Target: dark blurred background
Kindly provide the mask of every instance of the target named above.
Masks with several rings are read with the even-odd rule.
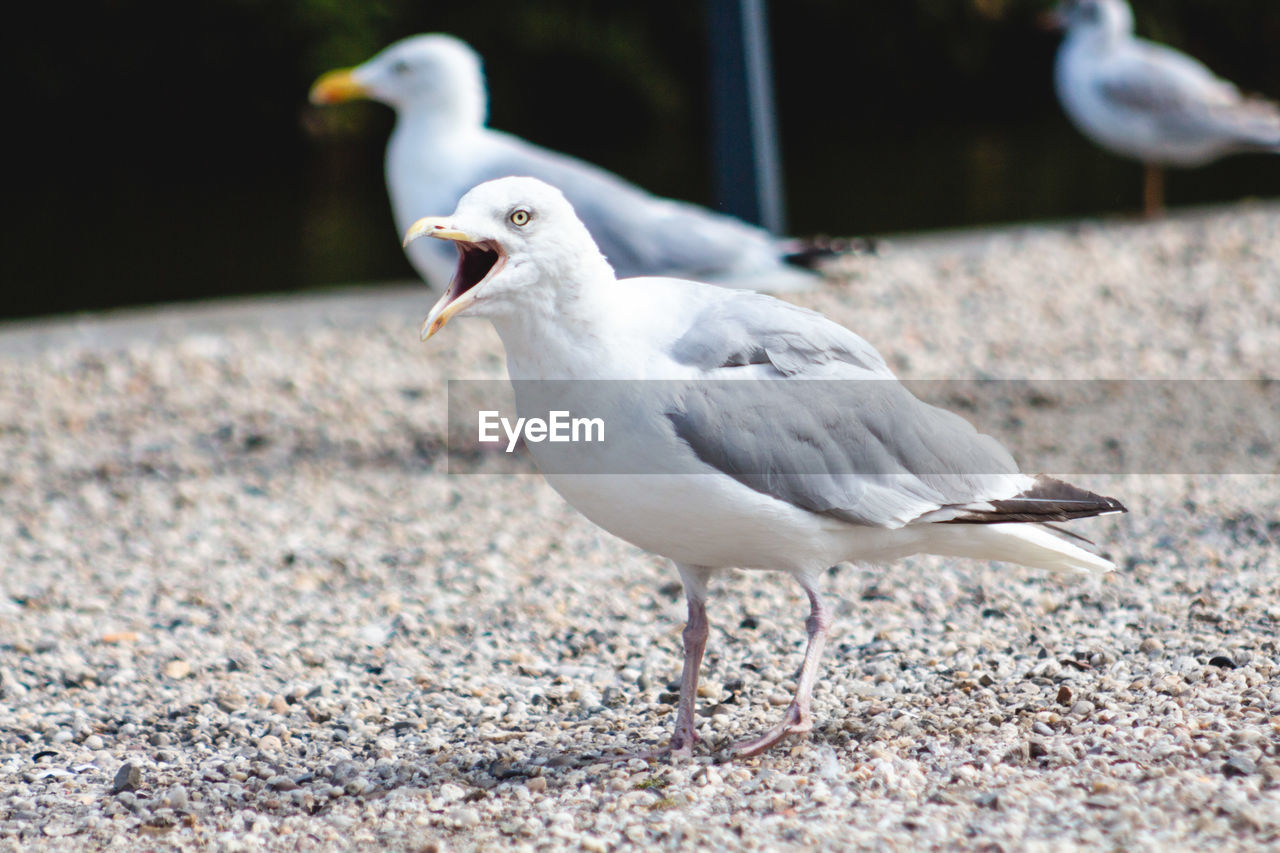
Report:
[[[142,303],[411,278],[414,273],[401,256],[382,181],[382,149],[393,119],[389,109],[368,103],[316,109],[305,102],[312,79],[329,68],[359,63],[393,40],[419,32],[448,31],[473,44],[486,60],[491,96],[491,125],[603,165],[658,193],[710,204],[706,32],[702,4],[633,4],[556,0],[496,4],[219,0],[187,4],[156,0],[109,0],[84,4],[46,4],[8,31],[7,135],[13,145],[3,249],[9,286],[0,317],[17,317]],[[1096,150],[1067,124],[1051,91],[1051,64],[1058,37],[1035,26],[1044,0],[789,0],[770,4],[771,37],[790,233],[873,234],[1134,211],[1140,203],[1140,167]],[[1272,0],[1138,0],[1138,33],[1185,49],[1246,89],[1280,97],[1280,4]],[[1280,195],[1280,158],[1258,155],[1171,174],[1167,195],[1174,206]]]

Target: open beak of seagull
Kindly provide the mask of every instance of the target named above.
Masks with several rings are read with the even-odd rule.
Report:
[[[369,90],[357,81],[354,68],[343,68],[327,72],[317,79],[310,90],[309,99],[314,105],[324,105],[340,103],[369,96]]]
[[[423,236],[455,242],[459,252],[458,266],[447,290],[431,309],[421,329],[421,339],[425,341],[437,332],[453,317],[481,298],[478,294],[483,284],[497,274],[505,264],[508,256],[495,241],[474,239],[465,232],[454,227],[449,217],[427,217],[417,221],[406,231],[404,246]]]

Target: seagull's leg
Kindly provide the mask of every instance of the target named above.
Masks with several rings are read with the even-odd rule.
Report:
[[[732,749],[736,755],[744,757],[760,753],[771,747],[788,735],[809,732],[812,728],[811,697],[819,663],[831,622],[830,612],[820,596],[816,579],[809,575],[799,575],[798,579],[808,596],[811,608],[806,624],[809,638],[795,694],[780,723],[764,734],[754,739],[735,744]]]
[[[671,754],[676,757],[691,757],[693,744],[698,740],[695,717],[695,704],[699,671],[708,635],[708,624],[705,607],[707,583],[711,573],[709,569],[678,564],[685,591],[688,608],[688,619],[682,634],[684,657],[675,729],[670,745]]]
[[[682,634],[684,658],[674,733],[667,747],[626,754],[618,758],[649,761],[667,756],[678,759],[691,757],[694,743],[699,739],[696,728],[695,705],[699,671],[709,631],[705,607],[707,584],[714,570],[705,567],[677,564],[685,590],[688,609],[688,619]]]
[[[1150,219],[1162,215],[1164,208],[1164,173],[1162,167],[1156,164],[1146,163],[1144,167],[1144,215]]]

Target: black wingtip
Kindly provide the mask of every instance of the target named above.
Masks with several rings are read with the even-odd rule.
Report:
[[[1060,501],[1065,504],[1078,505],[1083,509],[1088,508],[1091,514],[1108,514],[1128,512],[1127,508],[1117,499],[1100,495],[1048,475],[1040,474],[1035,477],[1035,485],[1027,491],[1011,500],[1020,500]]]
[[[990,508],[971,510],[949,521],[953,523],[970,523],[981,524],[1023,522],[1035,523],[1067,521],[1080,518],[1127,512],[1127,508],[1115,498],[1099,495],[1058,479],[1044,475],[1037,475],[1033,487],[1008,499],[988,501]]]
[[[877,255],[879,246],[878,240],[871,237],[832,238],[822,234],[812,237],[793,240],[787,246],[782,258],[786,263],[802,268],[812,270],[836,258],[853,255]]]

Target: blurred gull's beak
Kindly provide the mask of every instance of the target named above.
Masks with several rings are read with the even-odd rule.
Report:
[[[446,291],[431,309],[421,329],[421,339],[425,341],[437,332],[455,315],[477,300],[480,285],[502,269],[507,256],[495,242],[483,240],[476,241],[463,231],[455,228],[448,217],[427,217],[417,221],[406,231],[404,246],[423,236],[454,241],[460,254],[457,269]]]
[[[310,90],[309,99],[314,105],[323,105],[339,103],[369,96],[368,90],[356,81],[352,67],[327,72],[317,79]]]

